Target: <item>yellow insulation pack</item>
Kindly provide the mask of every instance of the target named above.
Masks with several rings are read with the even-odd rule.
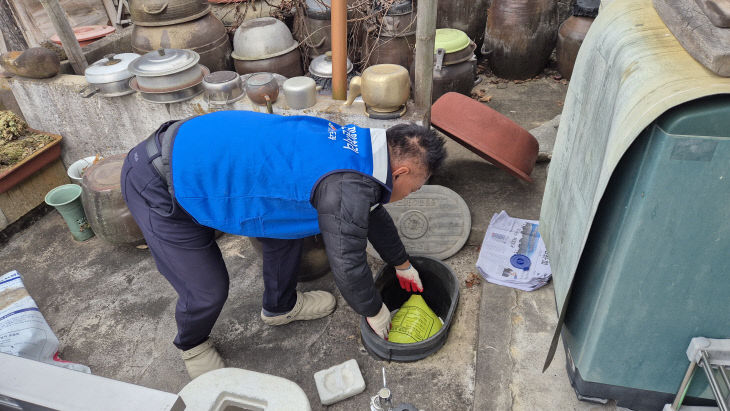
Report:
[[[442,322],[426,303],[421,295],[414,294],[407,300],[395,314],[391,321],[391,329],[389,335],[388,341],[395,343],[413,343],[423,341],[437,333],[442,327]]]

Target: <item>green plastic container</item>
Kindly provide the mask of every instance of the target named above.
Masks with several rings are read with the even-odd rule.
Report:
[[[581,396],[614,399],[618,405],[636,410],[658,410],[672,401],[689,363],[685,353],[692,337],[730,338],[730,317],[727,310],[730,297],[730,270],[727,259],[730,254],[730,95],[721,95],[701,99],[681,105],[664,114],[643,132],[625,154],[613,175],[597,211],[573,285],[563,335],[568,358],[568,371],[577,393]],[[712,398],[705,375],[697,371],[687,394],[695,400]]]
[[[68,226],[75,241],[84,241],[94,236],[94,233],[87,221],[80,198],[83,189],[78,185],[74,184],[66,184],[61,186],[56,187],[47,193],[45,197],[45,202],[49,205],[54,207],[61,214]]]

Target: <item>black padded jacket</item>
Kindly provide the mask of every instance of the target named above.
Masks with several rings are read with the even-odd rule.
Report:
[[[312,198],[312,204],[318,212],[319,226],[336,284],[347,303],[359,314],[365,316],[375,316],[382,306],[382,300],[374,285],[373,275],[367,263],[366,247],[368,240],[388,265],[400,265],[409,259],[391,217],[381,204],[385,189],[371,177],[351,172],[342,172],[329,175],[319,182]]]

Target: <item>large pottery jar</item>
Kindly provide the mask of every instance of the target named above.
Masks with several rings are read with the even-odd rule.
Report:
[[[133,22],[137,26],[163,26],[176,24],[197,19],[209,13],[212,7],[206,2],[198,0],[130,0],[128,5]]]
[[[493,0],[489,9],[482,53],[487,55],[490,67],[494,74],[500,77],[510,79],[524,79],[532,77],[541,72],[547,64],[552,51],[555,45],[558,26],[558,15],[557,0]]]
[[[379,24],[369,26],[363,45],[361,54],[364,68],[380,64],[394,64],[402,66],[408,70],[411,66],[415,56],[416,8],[411,0],[397,0],[390,3],[376,0],[373,4],[373,12],[378,14]]]
[[[324,243],[320,235],[302,238],[302,252],[297,273],[298,282],[306,282],[315,280],[327,274],[330,270],[329,261],[325,249]],[[259,256],[263,256],[263,250],[261,242],[256,238],[251,237],[253,247]]]
[[[223,23],[210,12],[203,17],[195,20],[167,26],[145,26],[135,25],[132,32],[132,50],[136,53],[143,55],[149,52],[163,48],[168,49],[190,49],[201,55],[199,63],[207,67],[212,72],[232,69],[231,53],[232,49],[230,40]]]
[[[563,22],[559,30],[556,51],[558,70],[563,77],[567,79],[571,77],[577,55],[580,47],[594,19],[587,17],[581,17],[571,16]]]
[[[141,244],[144,240],[142,233],[131,214],[122,196],[120,179],[122,167],[126,154],[120,154],[105,158],[85,170],[81,185],[83,189],[81,197],[87,220],[96,235],[113,244],[129,244],[134,245]]]

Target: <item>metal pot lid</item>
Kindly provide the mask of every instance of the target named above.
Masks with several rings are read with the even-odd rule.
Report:
[[[463,31],[455,29],[437,29],[436,32],[434,46],[434,53],[436,53],[439,48],[443,48],[446,53],[450,53],[462,50],[470,45],[471,40],[469,38]]]
[[[122,53],[120,54],[111,54],[87,67],[84,73],[88,83],[93,84],[109,83],[121,80],[127,79],[133,76],[128,69],[129,64],[141,55],[134,53]]]
[[[192,50],[180,49],[159,49],[145,54],[133,61],[129,65],[129,72],[134,75],[143,77],[160,76],[172,74],[185,70],[197,64],[200,58],[199,54]]]
[[[318,56],[312,60],[309,66],[309,72],[315,76],[326,78],[332,78],[332,67],[331,50],[322,55]],[[347,73],[351,72],[353,68],[353,64],[351,62],[348,57],[347,62]]]

